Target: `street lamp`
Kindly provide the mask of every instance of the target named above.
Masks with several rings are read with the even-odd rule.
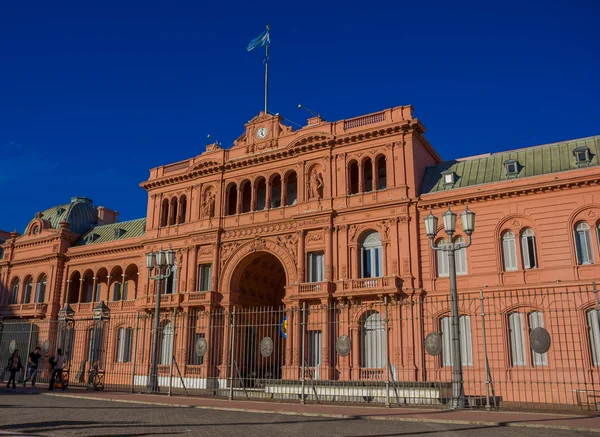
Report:
[[[93,332],[92,355],[92,362],[89,368],[87,389],[91,389],[95,390],[99,389],[103,389],[103,384],[104,372],[101,368],[101,360],[103,337],[103,322],[110,319],[110,310],[103,300],[93,309],[93,314],[92,318],[94,322]]]
[[[458,304],[456,281],[455,251],[467,248],[471,245],[471,235],[474,230],[475,213],[469,210],[467,205],[461,216],[461,222],[463,230],[467,236],[467,243],[454,243],[453,240],[457,215],[448,206],[448,210],[442,215],[444,230],[448,237],[448,241],[440,246],[434,245],[434,240],[437,234],[438,218],[431,213],[424,219],[426,234],[430,241],[431,248],[435,251],[442,251],[447,253],[448,258],[451,300],[452,342],[452,396],[451,409],[460,409],[465,407],[465,399],[462,370]]]
[[[147,391],[153,393],[158,392],[159,388],[158,383],[158,339],[160,308],[160,299],[161,281],[165,280],[174,274],[176,270],[175,259],[175,252],[171,249],[165,251],[161,249],[155,253],[151,252],[146,254],[146,262],[148,270],[149,280],[156,280],[156,295],[155,299],[156,303],[154,318],[154,327],[153,348],[151,370],[147,387]],[[153,270],[155,273],[153,277]]]

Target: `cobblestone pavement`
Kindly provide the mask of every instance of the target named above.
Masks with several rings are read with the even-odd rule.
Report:
[[[219,411],[190,408],[145,405],[47,396],[32,394],[5,393],[0,394],[0,435],[43,436],[238,436],[282,437],[339,436],[370,436],[377,437],[434,435],[438,437],[455,436],[480,437],[495,437],[519,435],[524,437],[541,435],[561,437],[582,436],[598,436],[598,433],[577,431],[491,426],[403,422],[392,421],[290,416],[290,415]]]

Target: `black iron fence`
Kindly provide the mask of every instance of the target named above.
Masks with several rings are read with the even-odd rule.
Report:
[[[114,314],[102,321],[75,316],[74,321],[42,320],[4,320],[0,335],[0,361],[4,366],[14,349],[20,349],[24,365],[30,352],[38,345],[45,356],[40,361],[37,377],[39,384],[48,384],[50,376],[49,358],[60,348],[64,351],[64,373],[70,386],[138,392],[154,389],[160,393],[311,402],[377,403],[388,405],[424,405],[445,407],[450,402],[452,364],[450,304],[449,297],[427,296],[383,296],[375,301],[345,298],[326,304],[308,298],[300,304],[278,307],[260,307],[189,311],[165,310],[161,312],[158,335],[158,388],[149,386],[154,330],[153,314],[140,313]],[[469,407],[499,408],[505,406],[526,408],[597,409],[600,392],[600,329],[597,290],[591,285],[585,286],[485,292],[459,295],[461,353],[466,401]],[[21,382],[25,375],[24,371],[18,374]]]

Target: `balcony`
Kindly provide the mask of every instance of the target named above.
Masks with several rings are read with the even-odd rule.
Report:
[[[47,304],[41,303],[29,303],[25,304],[18,304],[8,305],[7,309],[9,314],[12,316],[31,317],[40,317],[45,315],[47,311]]]
[[[209,291],[199,291],[195,292],[190,292],[182,294],[182,300],[183,306],[205,305],[211,303],[211,297],[212,293]]]
[[[135,306],[135,301],[108,301],[107,305],[111,311],[116,310],[134,310]]]
[[[292,295],[296,297],[307,297],[311,296],[318,297],[325,297],[333,292],[333,288],[334,284],[331,282],[310,282],[306,283],[292,284]]]
[[[371,278],[349,279],[338,282],[338,292],[335,294],[344,295],[368,295],[382,293],[399,293],[402,288],[402,279],[396,276],[387,276],[385,277]]]
[[[182,294],[161,294],[160,297],[160,302],[161,308],[177,308],[180,304],[182,300]],[[155,307],[156,301],[156,295],[147,295],[142,298],[142,305],[146,308],[151,309]]]

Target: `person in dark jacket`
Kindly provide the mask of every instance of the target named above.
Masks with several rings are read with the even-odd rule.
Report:
[[[15,350],[9,359],[7,365],[6,370],[10,372],[10,377],[7,384],[8,389],[12,380],[13,389],[16,389],[16,385],[15,383],[16,377],[16,373],[22,370],[23,366],[19,354],[19,350],[15,348]]]

